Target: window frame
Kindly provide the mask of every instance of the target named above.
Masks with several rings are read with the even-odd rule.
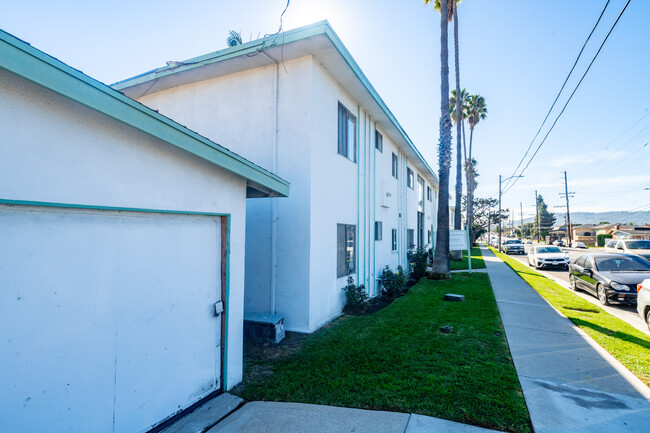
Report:
[[[397,229],[395,228],[394,227],[391,231],[391,251],[396,253],[398,244],[397,239]]]
[[[426,186],[427,194],[426,192],[427,200],[428,201],[432,201],[432,188],[428,185]]]
[[[355,273],[357,268],[356,263],[357,244],[356,231],[356,225],[346,224],[337,224],[337,278],[341,278]],[[351,260],[348,256],[348,246],[350,233],[352,233],[352,244]],[[343,239],[343,245],[340,244],[341,239]]]
[[[392,176],[396,179],[398,179],[398,157],[393,151],[392,156]]]
[[[415,248],[415,230],[413,229],[407,229],[407,249],[410,250],[414,248]]]
[[[375,234],[374,239],[375,241],[379,241],[383,240],[383,231],[382,222],[380,221],[375,221]]]
[[[357,162],[357,117],[340,102],[338,102],[337,119],[338,124],[337,135],[337,152],[338,154],[355,163]],[[350,135],[349,126],[351,120],[355,128],[354,129],[352,139],[353,141],[351,150],[350,148]],[[352,149],[352,154],[350,153]]]
[[[375,130],[375,148],[381,153],[383,153],[383,136],[376,128]]]
[[[414,190],[415,178],[413,170],[411,170],[408,166],[407,168],[407,187],[413,190]]]

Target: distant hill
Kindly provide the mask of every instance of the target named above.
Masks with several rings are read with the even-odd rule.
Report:
[[[573,224],[597,224],[601,222],[618,223],[627,224],[631,222],[635,225],[642,225],[645,223],[650,223],[650,211],[629,212],[625,211],[613,211],[609,212],[571,212],[571,219]],[[556,221],[556,225],[560,225],[564,224],[565,214],[561,213],[555,213]],[[533,222],[535,218],[524,219],[524,222]]]

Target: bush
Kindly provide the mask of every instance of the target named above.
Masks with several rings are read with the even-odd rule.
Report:
[[[610,234],[601,234],[597,235],[597,246],[599,247],[603,247],[605,244],[605,239],[608,239],[614,237]]]
[[[352,277],[348,276],[347,284],[342,290],[344,291],[346,299],[346,303],[344,307],[343,312],[350,314],[361,314],[365,313],[367,306],[368,296],[366,293],[364,285],[356,286]]]
[[[410,250],[407,253],[407,257],[411,267],[411,278],[417,281],[426,274],[426,268],[429,261],[429,256],[428,251],[422,248]]]
[[[391,270],[389,266],[386,266],[378,278],[381,280],[384,295],[391,298],[400,295],[404,289],[407,279],[406,274],[400,264],[398,267],[397,273],[395,273]]]

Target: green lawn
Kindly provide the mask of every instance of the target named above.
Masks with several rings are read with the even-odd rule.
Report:
[[[472,247],[471,251],[472,255],[471,261],[472,269],[476,269],[487,268],[484,261],[479,247]],[[463,250],[463,260],[461,261],[450,260],[450,270],[459,270],[468,269],[468,265],[467,250]]]
[[[647,385],[650,385],[650,336],[640,331],[623,321],[608,313],[600,307],[585,300],[519,262],[493,250],[492,251],[515,271],[541,295],[556,308],[584,331],[600,345]]]
[[[513,364],[488,276],[484,274],[455,273],[451,280],[434,281],[424,278],[403,296],[384,309],[367,316],[344,316],[304,339],[299,349],[285,352],[280,342],[279,355],[263,360],[246,360],[244,382],[234,389],[234,393],[248,400],[288,401],[423,414],[499,430],[517,432],[532,432],[531,425],[522,392]],[[444,293],[465,294],[465,302],[443,301]],[[447,325],[453,328],[453,333],[440,333],[440,327]]]

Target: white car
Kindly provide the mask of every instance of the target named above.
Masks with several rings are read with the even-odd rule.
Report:
[[[605,247],[605,251],[616,252],[620,253],[631,254],[643,257],[647,260],[650,260],[650,240],[627,239],[629,240],[621,240],[615,241],[615,243],[611,241],[607,243]]]
[[[553,267],[567,269],[570,262],[570,257],[557,246],[543,246],[535,246],[528,252],[528,262],[529,266],[533,266],[537,269],[542,268],[549,268]]]
[[[645,321],[650,330],[650,279],[645,279],[642,283],[637,285],[637,290],[638,294],[637,299],[637,310],[640,315]]]
[[[583,249],[587,248],[585,244],[582,242],[573,242],[571,245],[572,248],[579,248]]]

